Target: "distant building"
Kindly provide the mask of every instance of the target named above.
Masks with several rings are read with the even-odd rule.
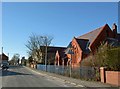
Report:
[[[51,65],[55,65],[53,64],[58,65],[62,65],[62,61],[65,56],[65,52],[64,52],[66,49],[66,47],[57,47],[51,46],[47,46],[47,60],[47,64]],[[42,58],[45,62],[45,54],[46,56],[45,49],[46,47],[44,46],[39,47],[41,48],[42,54]]]
[[[120,34],[117,33],[117,25],[115,24],[114,23],[111,31],[111,28],[107,25],[109,24],[105,24],[105,25],[92,31],[87,33],[83,35],[78,37],[74,37],[70,43],[69,45],[71,45],[71,47],[68,46],[66,51],[70,50],[68,49],[71,48],[74,53],[73,55],[72,53],[72,56],[68,54],[66,54],[70,57],[68,58],[72,58],[72,65],[76,66],[79,65],[80,65],[81,61],[85,58],[91,53],[93,53],[93,55],[96,50],[101,44],[101,43],[106,42],[111,45],[114,46],[119,46],[120,44]]]
[[[3,63],[8,63],[8,56],[7,56],[3,53],[1,54],[0,55],[0,65]]]

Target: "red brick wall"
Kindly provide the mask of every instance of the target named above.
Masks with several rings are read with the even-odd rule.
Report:
[[[118,86],[120,86],[120,71],[106,71],[106,68],[105,67],[101,67],[100,70],[100,72],[101,82],[110,84]]]
[[[77,43],[75,38],[73,38],[72,43],[74,54],[72,56],[72,62],[74,65],[78,65],[79,63],[82,59],[82,51],[79,46],[78,43]]]
[[[120,86],[120,72],[114,71],[105,71],[106,77],[106,83],[107,83],[115,85]]]

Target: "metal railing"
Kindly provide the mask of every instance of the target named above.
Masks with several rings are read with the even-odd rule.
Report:
[[[96,80],[98,76],[99,72],[99,68],[89,67],[78,67],[72,68],[71,72],[71,76],[70,73],[70,67],[68,66],[63,66],[65,67],[62,66],[48,65],[47,64],[47,72],[59,74],[65,76],[73,77],[76,78],[80,78],[90,80]],[[45,68],[46,66],[44,65],[42,65],[38,64],[37,67],[38,70],[46,71]]]

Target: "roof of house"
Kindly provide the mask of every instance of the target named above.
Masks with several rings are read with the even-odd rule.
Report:
[[[51,52],[52,53],[56,53],[57,49],[59,51],[63,51],[67,48],[65,47],[59,47],[51,46],[47,46],[47,52],[50,53]],[[43,50],[45,50],[45,46],[43,46],[39,47]]]
[[[72,43],[71,41],[67,47],[67,50],[66,48],[64,52],[66,53],[64,54],[73,54],[72,49],[71,51],[72,46],[71,43]]]
[[[76,40],[81,49],[82,49],[83,53],[87,54],[91,51],[88,49],[89,44],[89,40],[87,39],[79,39],[74,37]],[[66,54],[74,54],[71,50],[72,44],[71,46],[71,42],[70,41],[69,45],[68,45],[66,50],[65,51]]]
[[[118,39],[112,38],[108,38],[104,41],[106,42],[113,47],[117,47],[120,46],[120,41],[119,43]]]
[[[108,24],[105,24],[105,25],[94,30],[87,33],[76,38],[74,37],[76,40],[81,49],[82,49],[83,53],[87,54],[91,52],[90,51],[89,47],[96,39],[102,31],[106,29],[106,26],[109,30],[110,28]],[[68,48],[72,47],[71,46],[71,41],[67,48],[66,53],[70,50]],[[119,34],[118,36],[120,36]]]
[[[90,43],[88,39],[81,39],[75,38],[80,47],[84,53],[88,54],[90,51],[88,48],[88,47]]]
[[[105,25],[94,30],[85,34],[76,38],[81,39],[88,39],[90,43],[90,44],[94,42],[94,41],[100,33],[104,28],[106,26],[108,26],[108,24],[105,24]]]
[[[76,40],[78,44],[84,53],[88,54],[90,51],[88,47],[90,47],[88,46],[92,44],[92,43],[97,37],[104,28],[105,26],[109,26],[107,24],[94,30],[85,34],[80,36],[76,38],[74,37]],[[68,49],[72,47],[71,42],[70,41],[69,45],[68,45],[66,50],[65,51],[66,55],[68,53],[70,49]]]
[[[8,56],[7,56],[3,53],[1,54],[0,55],[0,60],[8,60]]]
[[[118,41],[120,42],[120,33],[118,33],[117,36]]]

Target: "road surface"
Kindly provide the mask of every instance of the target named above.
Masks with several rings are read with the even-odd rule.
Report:
[[[2,71],[2,87],[76,87],[75,84],[68,83],[66,82],[62,79],[57,78],[50,76],[40,73],[35,73],[37,72],[32,71],[29,69],[25,67],[19,66],[12,66],[7,70]]]

